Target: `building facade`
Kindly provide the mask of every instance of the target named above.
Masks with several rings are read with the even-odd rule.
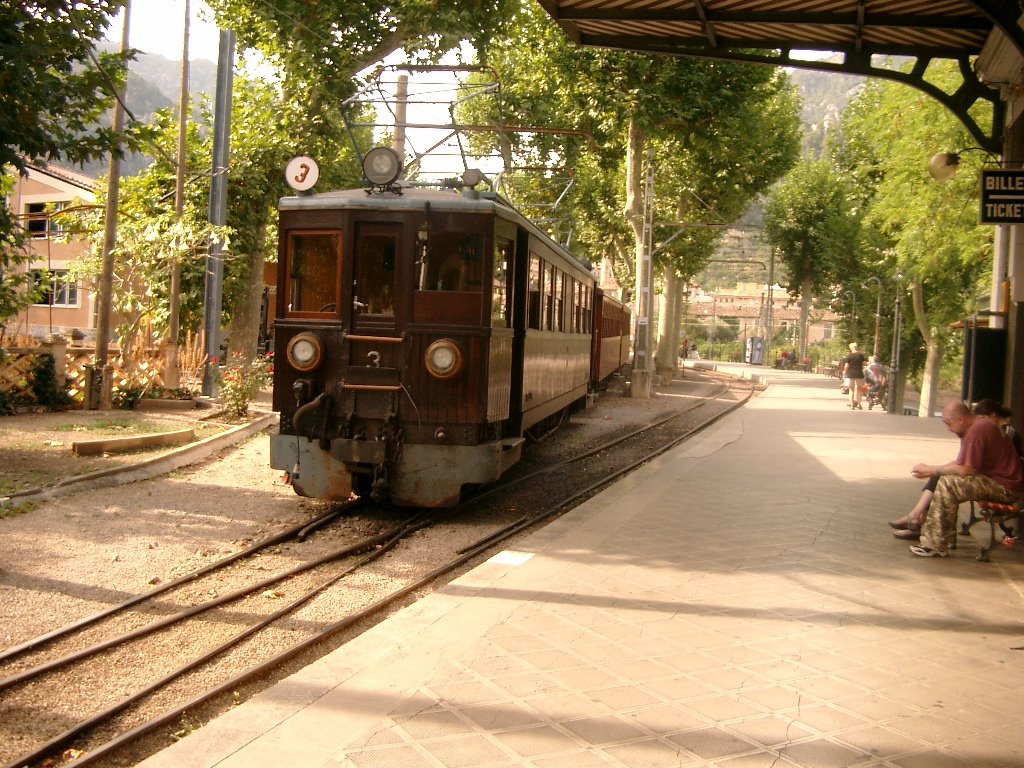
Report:
[[[95,330],[94,294],[73,276],[73,268],[77,261],[89,253],[89,245],[83,241],[65,240],[57,212],[74,207],[95,205],[97,183],[93,177],[58,167],[29,164],[27,176],[18,176],[6,202],[16,218],[30,236],[29,244],[33,257],[30,263],[21,267],[33,272],[39,281],[48,281],[47,293],[39,302],[23,310],[8,322],[8,334],[22,334],[42,339],[53,333],[78,338],[93,338]]]

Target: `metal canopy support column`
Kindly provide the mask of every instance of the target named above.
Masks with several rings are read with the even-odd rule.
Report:
[[[232,30],[221,30],[218,62],[215,107],[213,166],[209,211],[209,222],[217,226],[224,226],[226,219],[228,158],[229,150],[235,35]],[[223,270],[222,242],[210,242],[207,256],[204,313],[204,326],[207,361],[204,370],[202,389],[203,395],[214,396],[216,391],[215,372],[220,343],[220,327],[222,304]]]
[[[631,397],[650,397],[653,372],[652,346],[653,252],[653,214],[654,162],[653,149],[647,148],[644,186],[642,248],[636,274],[637,292],[636,303],[637,311],[634,362],[630,391]]]

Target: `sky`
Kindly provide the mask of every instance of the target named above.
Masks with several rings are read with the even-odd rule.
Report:
[[[129,46],[149,53],[158,54],[172,60],[181,60],[185,0],[132,0],[129,33]],[[217,61],[219,32],[205,3],[200,0],[190,0],[190,15],[189,58]],[[120,43],[124,16],[119,14],[113,21],[106,35],[107,39]]]

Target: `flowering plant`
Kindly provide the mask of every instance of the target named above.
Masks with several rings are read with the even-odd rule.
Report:
[[[252,401],[258,394],[261,388],[269,384],[273,377],[272,355],[258,356],[251,361],[240,365],[228,366],[218,374],[219,382],[219,399],[229,413],[238,416],[245,416]],[[212,362],[216,367],[217,361],[215,357]]]

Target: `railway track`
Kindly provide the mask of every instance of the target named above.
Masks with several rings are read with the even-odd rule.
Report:
[[[0,719],[16,717],[26,701],[71,688],[91,687],[94,705],[87,716],[41,734],[30,726],[17,755],[0,756],[6,768],[40,765],[49,760],[72,766],[121,764],[129,747],[134,755],[153,750],[131,746],[155,733],[169,734],[186,713],[229,707],[247,686],[284,676],[292,665],[303,665],[421,590],[480,561],[506,541],[581,502],[611,482],[742,405],[753,394],[749,383],[708,375],[700,393],[645,422],[590,441],[575,441],[567,458],[552,459],[567,450],[558,439],[543,442],[502,483],[479,494],[456,510],[395,520],[379,516],[375,532],[305,557],[302,562],[221,594],[216,584],[217,574],[245,563],[254,576],[275,566],[260,559],[286,542],[317,539],[314,531],[339,514],[353,514],[353,507],[340,508],[311,522],[291,528],[220,561],[64,627],[0,652]],[[307,607],[337,589],[367,593],[350,603],[343,617],[317,621],[303,614]],[[175,632],[196,633],[195,622],[210,630],[202,649],[183,660],[175,650]],[[142,668],[147,674],[95,681],[98,658],[119,655],[118,669]],[[213,664],[225,666],[219,682],[196,693],[189,676],[198,668]],[[429,535],[450,542],[442,564],[436,550],[427,546],[430,556],[412,555]],[[255,634],[272,633],[276,639],[258,657],[246,650]],[[367,582],[387,571],[404,571],[387,575],[385,587],[365,590]],[[460,536],[454,536],[447,518],[457,516]]]

